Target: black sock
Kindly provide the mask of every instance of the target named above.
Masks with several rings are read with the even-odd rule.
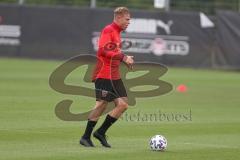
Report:
[[[91,134],[93,130],[93,129],[95,126],[97,122],[98,121],[94,121],[88,120],[84,135],[81,137],[88,139],[90,139]]]
[[[97,131],[99,134],[104,135],[105,135],[105,134],[107,130],[117,119],[113,117],[112,117],[109,115],[107,115],[105,120],[101,126]]]

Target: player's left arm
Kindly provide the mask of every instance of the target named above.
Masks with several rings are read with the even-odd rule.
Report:
[[[99,48],[103,56],[110,59],[115,59],[120,60],[122,61],[124,57],[124,54],[122,54],[119,48],[116,43],[112,42],[113,32],[111,29],[108,28],[103,30],[99,39]]]

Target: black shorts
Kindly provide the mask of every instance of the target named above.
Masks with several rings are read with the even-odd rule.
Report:
[[[110,102],[117,98],[123,97],[127,97],[127,95],[125,87],[121,79],[115,80],[105,79],[99,78],[95,80],[95,85],[96,101],[103,100]]]

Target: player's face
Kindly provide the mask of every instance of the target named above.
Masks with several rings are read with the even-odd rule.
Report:
[[[118,21],[120,25],[120,27],[124,30],[126,30],[128,26],[130,23],[130,14],[124,14],[118,17]]]

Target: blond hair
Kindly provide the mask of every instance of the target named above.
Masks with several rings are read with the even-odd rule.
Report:
[[[126,7],[117,7],[114,11],[114,17],[118,16],[119,15],[129,14],[130,13],[128,8]]]

